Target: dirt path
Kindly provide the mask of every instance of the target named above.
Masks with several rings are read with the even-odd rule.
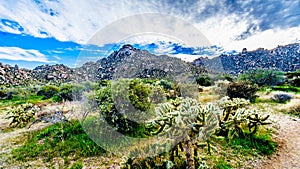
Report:
[[[264,169],[300,169],[300,118],[290,116],[279,113],[275,114],[270,112],[270,120],[274,120],[274,124],[272,126],[273,130],[275,130],[274,138],[278,144],[278,151],[270,157],[265,157],[264,159],[257,161],[252,164],[253,168]]]

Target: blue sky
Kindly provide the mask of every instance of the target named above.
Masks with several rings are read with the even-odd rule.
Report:
[[[210,46],[191,46],[179,42],[166,39],[144,37],[136,41],[130,41],[135,47],[148,50],[153,53],[160,54],[167,54],[190,61],[200,56],[214,56],[224,53],[240,51],[245,47],[249,50],[254,50],[260,47],[270,49],[280,45],[299,42],[300,34],[300,1],[294,0],[259,1],[253,0],[242,1],[228,0],[221,1],[217,0],[200,1],[194,0],[173,1],[169,0],[114,0],[110,1],[98,0],[47,0],[43,1],[37,0],[20,0],[16,1],[0,0],[0,62],[13,65],[18,63],[21,67],[32,68],[42,64],[52,64],[63,63],[71,67],[75,66],[79,55],[85,59],[94,61],[106,56],[111,52],[117,49],[127,41],[112,41],[99,45],[90,43],[90,39],[100,30],[125,17],[146,13],[158,13],[176,17],[185,21],[197,28],[209,41]],[[170,26],[170,23],[162,23],[157,28]],[[138,25],[128,25],[134,27]]]

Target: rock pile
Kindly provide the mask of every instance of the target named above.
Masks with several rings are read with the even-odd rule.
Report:
[[[73,78],[73,74],[74,70],[62,64],[58,64],[54,65],[42,65],[35,68],[32,72],[32,77],[43,82],[48,81],[58,83],[62,83],[71,81]]]
[[[18,69],[20,68],[16,65],[13,67],[9,65],[5,65],[1,63],[0,64],[0,85],[8,85],[6,84],[14,85],[14,86],[26,83],[30,83],[30,82],[34,81],[31,77],[31,71],[27,69]]]
[[[16,65],[13,67],[9,65],[4,65],[0,62],[0,85],[10,85],[14,86],[30,84],[39,83],[53,82],[54,83],[62,83],[70,81],[73,79],[73,70],[62,64],[52,65],[45,65],[39,66],[32,70],[21,68],[20,68]]]

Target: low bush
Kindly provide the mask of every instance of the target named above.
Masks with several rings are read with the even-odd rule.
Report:
[[[6,97],[7,95],[7,93],[5,89],[4,88],[0,88],[0,99],[2,99]]]
[[[213,93],[218,95],[221,98],[227,96],[227,89],[230,83],[229,81],[225,80],[218,80],[217,82],[216,80],[214,87],[213,85],[212,91]]]
[[[44,87],[43,85],[37,93],[38,96],[43,96],[43,99],[49,99],[53,97],[53,96],[59,92],[59,87],[52,85],[45,85]]]
[[[207,75],[202,75],[196,78],[196,80],[197,84],[203,86],[211,86],[211,80],[209,76]]]
[[[67,101],[80,100],[82,96],[82,91],[83,93],[84,87],[82,85],[78,84],[68,83],[64,83],[66,84],[62,84],[59,88],[59,92],[55,94],[53,98],[55,102]]]
[[[296,78],[292,80],[292,85],[298,87],[300,87],[300,78]]]
[[[274,96],[270,99],[272,100],[279,103],[286,103],[286,102],[291,100],[292,98],[292,96],[290,94],[286,93],[276,93],[278,94],[274,94]]]
[[[296,103],[287,110],[286,113],[300,117],[300,102],[298,102]]]
[[[88,91],[95,90],[99,89],[100,87],[99,83],[88,81],[87,81],[82,84],[84,87],[84,89]]]
[[[231,99],[234,98],[244,98],[253,102],[257,96],[255,94],[258,90],[258,89],[257,85],[255,85],[249,82],[245,81],[241,81],[239,82],[231,82],[228,86],[227,90],[227,94]]]

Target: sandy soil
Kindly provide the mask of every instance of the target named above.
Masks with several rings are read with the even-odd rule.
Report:
[[[278,144],[278,150],[274,155],[267,157],[262,158],[264,159],[254,161],[250,164],[252,168],[263,169],[300,169],[300,118],[280,113],[274,113],[273,110],[279,107],[270,107],[266,109],[270,117],[269,119],[273,121],[273,124],[270,126],[275,133],[272,135]]]

